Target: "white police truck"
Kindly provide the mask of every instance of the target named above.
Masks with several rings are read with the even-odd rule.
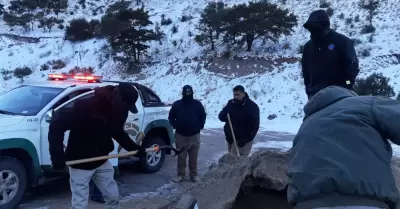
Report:
[[[0,208],[5,209],[13,208],[21,202],[27,189],[43,184],[44,180],[51,177],[66,174],[62,172],[52,170],[49,149],[48,136],[49,124],[53,111],[70,111],[75,101],[93,96],[95,87],[110,85],[118,85],[119,82],[109,81],[101,81],[101,77],[84,75],[49,74],[49,81],[26,84],[20,86],[0,95]],[[137,90],[140,96],[136,104],[138,111],[137,115],[130,113],[125,124],[125,130],[133,140],[147,148],[156,146],[173,145],[175,140],[172,127],[167,119],[170,106],[162,102],[157,94],[146,86],[136,83],[131,83]],[[171,154],[169,150],[162,150],[150,153],[138,160],[144,172],[150,173],[157,172],[163,165],[166,154]],[[115,158],[110,160],[118,175],[118,165],[121,160]],[[115,143],[115,149],[111,154],[127,152]],[[142,141],[135,141],[140,131],[146,135]],[[68,144],[68,131],[65,135],[64,145]]]

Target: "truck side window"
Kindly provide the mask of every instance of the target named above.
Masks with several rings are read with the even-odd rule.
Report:
[[[143,85],[143,90],[146,91],[142,93],[146,95],[147,96],[145,96],[147,100],[148,103],[161,103],[161,101],[159,97],[150,89],[144,86]]]
[[[69,94],[65,96],[61,99],[54,105],[52,109],[54,109],[61,105],[62,104],[75,97],[82,94],[87,92],[91,90],[92,89],[83,89],[79,90],[72,92]]]
[[[71,102],[61,108],[60,110],[65,111],[63,110],[70,111],[71,111],[75,102],[79,100],[86,99],[94,96],[94,94],[92,93],[87,95],[86,95]]]

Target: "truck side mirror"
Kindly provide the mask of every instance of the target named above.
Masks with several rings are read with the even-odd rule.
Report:
[[[45,120],[48,124],[49,123],[51,122],[53,110],[50,110],[46,112],[45,116]]]

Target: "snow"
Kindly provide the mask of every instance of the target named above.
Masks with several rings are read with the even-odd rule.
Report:
[[[133,75],[123,72],[116,63],[106,57],[108,44],[105,40],[95,39],[79,43],[72,43],[63,40],[64,32],[56,28],[49,32],[43,32],[40,28],[27,32],[16,26],[13,31],[0,20],[0,33],[8,33],[32,37],[42,37],[39,43],[26,43],[12,40],[0,34],[0,69],[12,70],[18,67],[28,66],[34,70],[33,74],[25,79],[29,81],[45,80],[47,75],[50,71],[40,71],[40,66],[46,62],[59,59],[66,62],[68,66],[56,72],[68,72],[73,66],[94,67],[96,75],[102,75],[105,79],[124,80],[130,81],[134,80],[147,85],[156,91],[164,101],[172,102],[180,98],[181,87],[187,84],[192,85],[195,91],[195,97],[203,102],[208,114],[206,127],[211,128],[222,127],[222,123],[218,121],[217,115],[221,109],[232,96],[231,89],[238,84],[245,86],[249,95],[260,106],[262,129],[269,130],[296,133],[302,121],[303,114],[302,109],[307,100],[298,62],[277,64],[269,71],[239,76],[210,72],[204,62],[215,56],[208,50],[197,45],[188,33],[196,34],[196,25],[199,19],[199,13],[207,5],[208,0],[145,0],[144,7],[149,10],[153,22],[160,22],[163,13],[174,22],[170,25],[160,27],[166,35],[161,45],[157,42],[152,43],[149,54],[155,64],[143,69],[141,74]],[[374,72],[381,72],[385,75],[390,77],[396,92],[400,91],[400,85],[397,81],[400,74],[399,60],[393,60],[392,54],[399,52],[400,30],[400,7],[396,0],[381,1],[381,5],[373,22],[376,29],[372,42],[369,41],[370,34],[360,34],[362,26],[368,23],[365,19],[367,12],[356,7],[358,0],[341,1],[337,0],[330,0],[335,15],[331,18],[332,25],[338,32],[363,41],[355,47],[359,54],[364,50],[368,50],[372,53],[370,57],[359,56],[361,67],[360,77],[366,76]],[[319,1],[310,1],[286,0],[286,4],[282,4],[280,0],[271,0],[297,15],[299,23],[292,35],[281,37],[278,43],[255,41],[252,52],[235,51],[236,56],[249,60],[252,57],[266,57],[272,60],[280,57],[287,58],[299,58],[298,50],[300,45],[304,44],[310,36],[302,26],[311,11],[318,9]],[[67,22],[73,19],[83,17],[93,19],[101,19],[101,11],[94,15],[93,10],[101,5],[106,7],[116,0],[102,1],[90,1],[85,10],[80,7],[77,0],[69,0],[68,13],[58,15]],[[6,81],[0,78],[0,94],[22,83],[16,77]],[[194,16],[192,20],[185,22],[179,20],[182,14]],[[246,2],[249,0],[223,0],[230,5]],[[277,118],[273,120],[266,119],[270,114],[276,114]],[[223,45],[217,45],[217,52],[224,52]],[[225,69],[242,68],[242,66],[224,66]],[[179,30],[173,34],[171,29],[175,24]],[[347,18],[353,18],[352,24],[345,24]],[[360,22],[353,21],[356,15],[360,16]],[[340,13],[344,13],[344,19],[339,19]],[[173,41],[177,41],[177,46],[173,46]],[[9,1],[3,1],[7,7]]]

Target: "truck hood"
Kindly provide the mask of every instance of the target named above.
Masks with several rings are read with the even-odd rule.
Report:
[[[0,115],[0,127],[4,127],[16,125],[22,122],[26,117],[26,116],[7,115],[1,114]]]

